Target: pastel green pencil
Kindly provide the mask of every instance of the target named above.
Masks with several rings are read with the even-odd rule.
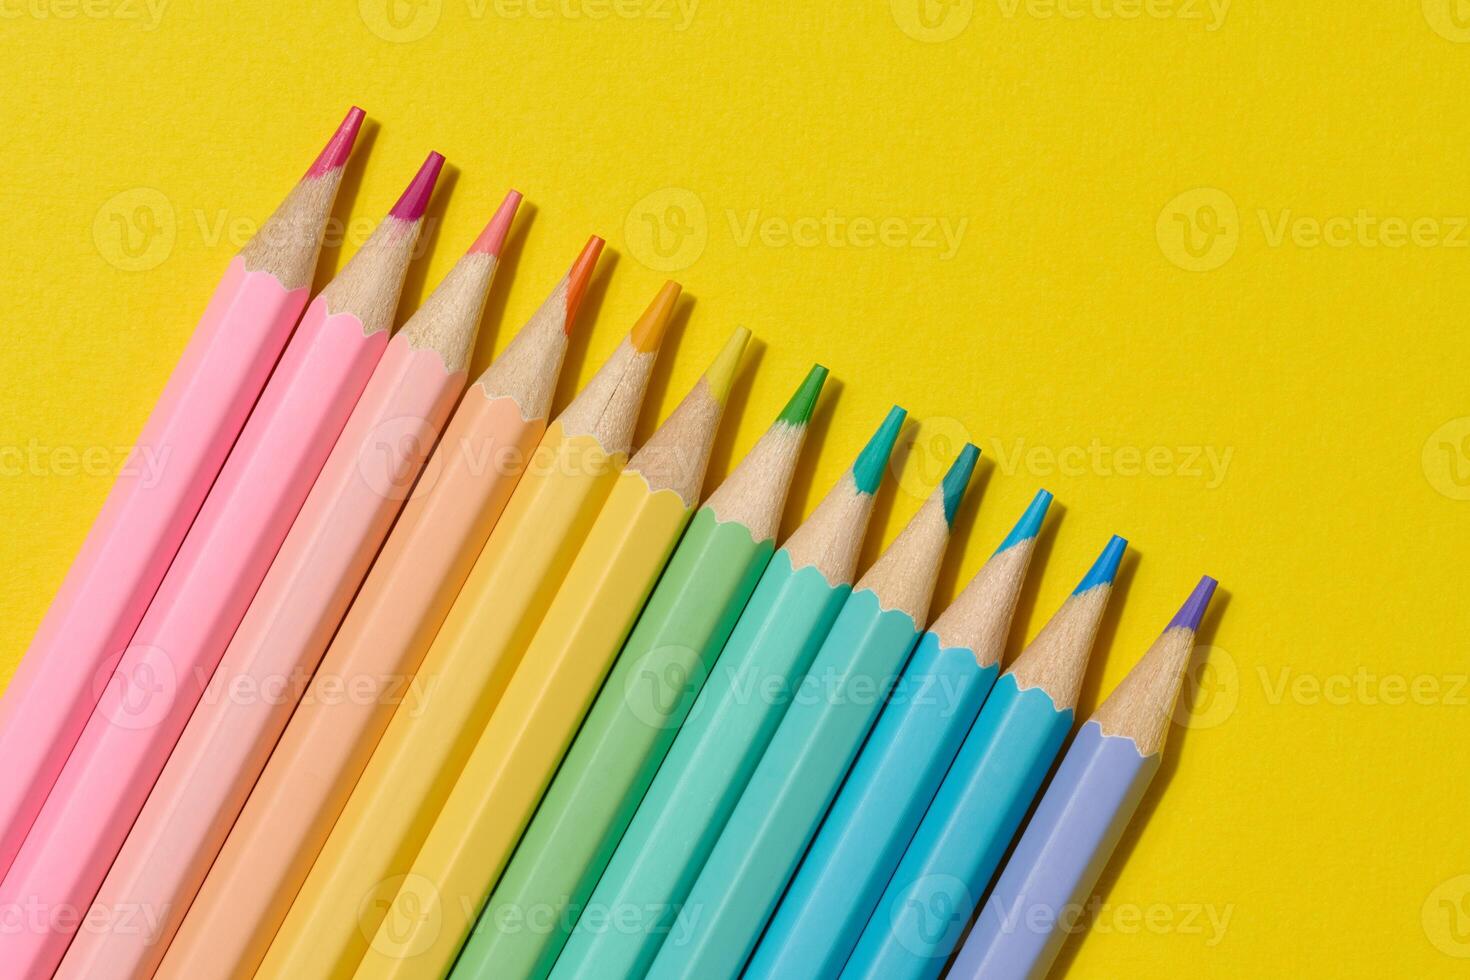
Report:
[[[683,905],[692,912],[686,930],[666,936],[646,980],[722,979],[738,976],[881,708],[887,691],[904,665],[926,621],[938,568],[950,536],[950,527],[979,452],[967,444],[938,488],[891,546],[858,583],[813,664],[803,688],[786,713]]]
[[[693,518],[481,916],[451,975],[456,980],[545,977],[680,724],[770,559],[790,482],[828,369],[815,365],[774,423]]]
[[[791,691],[810,665],[848,596],[878,487],[906,414],[895,406],[849,470],[772,558],[710,675],[600,878],[552,972],[553,980],[593,980],[644,974],[789,703]]]

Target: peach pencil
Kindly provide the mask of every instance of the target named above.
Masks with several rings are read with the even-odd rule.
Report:
[[[0,904],[51,910],[42,927],[0,934],[0,958],[10,975],[41,978],[57,968],[78,925],[78,911],[88,908],[126,836],[384,350],[405,273],[443,157],[432,153],[393,209],[340,274],[309,307],[88,722],[0,888]]]
[[[200,702],[111,868],[89,914],[103,927],[83,930],[74,939],[57,977],[122,980],[152,973],[266,761],[352,599],[460,394],[498,254],[521,196],[512,191],[478,239],[419,310],[391,340],[219,664],[213,688],[238,693]],[[126,914],[132,908],[154,908],[148,929],[137,929]]]
[[[129,464],[120,474],[0,702],[0,755],[7,772],[0,782],[0,878],[5,874],[98,700],[98,683],[133,635],[305,307],[327,219],[364,114],[354,106],[300,182],[229,265],[138,439]],[[139,461],[146,455],[168,462],[145,482]]]
[[[514,340],[466,394],[331,646],[222,848],[162,962],[156,977],[198,980],[251,977],[398,706],[417,697],[416,672],[547,427],[548,416],[580,296],[604,242],[594,235],[572,268]]]

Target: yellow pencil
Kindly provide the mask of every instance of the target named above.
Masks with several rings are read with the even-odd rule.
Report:
[[[749,332],[738,329],[703,377],[622,472],[495,711],[373,937],[356,976],[366,978],[440,978],[447,972],[483,905],[697,503],[712,440]]]
[[[677,284],[669,283],[596,376],[549,428],[415,676],[416,700],[399,707],[275,936],[256,978],[329,980],[350,977],[428,831],[600,509],[622,470],[656,350],[680,292]]]

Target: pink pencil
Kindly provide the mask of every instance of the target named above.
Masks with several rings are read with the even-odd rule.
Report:
[[[0,877],[5,874],[92,712],[112,664],[133,635],[306,304],[323,234],[347,158],[365,115],[353,107],[302,180],[228,267],[142,432],[129,464],[120,474],[0,703],[0,754],[6,773],[0,784]],[[162,464],[148,480],[139,461],[148,457]]]
[[[390,342],[217,669],[207,698],[198,705],[93,903],[88,918],[104,927],[77,933],[57,975],[82,980],[119,980],[152,975],[273,748],[465,385],[468,362],[497,259],[521,195],[511,192],[484,232],[415,315]],[[150,909],[140,930],[131,910]]]
[[[54,971],[212,674],[385,347],[403,279],[443,157],[432,153],[396,206],[340,274],[310,305],[243,431],[0,888],[0,908],[19,910],[19,929],[0,932],[0,958],[7,975],[42,980]]]

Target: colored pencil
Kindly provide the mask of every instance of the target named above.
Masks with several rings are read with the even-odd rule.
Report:
[[[643,976],[674,913],[679,908],[789,703],[788,695],[814,657],[848,596],[876,492],[906,414],[895,406],[850,469],[772,559],[611,859],[552,972],[554,980],[595,980],[608,976]]]
[[[423,692],[413,711],[396,713],[297,895],[261,965],[258,976],[290,978],[347,974],[359,963],[403,875],[413,861],[602,506],[620,475],[658,345],[675,306],[680,287],[668,283],[597,375],[551,426],[432,644],[417,675]]]
[[[1114,536],[1072,594],[995,685],[927,811],[844,969],[842,976],[894,980],[939,975],[1069,733],[1087,662],[1127,542]]]
[[[976,448],[966,444],[942,482],[898,538],[856,586],[812,666],[805,688],[788,710],[683,905],[696,911],[687,929],[669,933],[652,964],[648,978],[732,977],[740,972],[881,707],[882,699],[919,638],[953,520],[979,453]],[[824,690],[814,697],[811,683]]]
[[[614,487],[506,691],[367,950],[356,978],[440,978],[447,972],[562,755],[694,510],[713,441],[749,332],[740,327],[679,406],[634,457]]]
[[[1195,636],[1217,585],[1213,578],[1204,577],[1156,641],[1078,733],[1046,791],[978,919],[949,976],[957,978],[1040,978],[1046,976],[1062,944],[1078,925],[1084,905],[1158,769],[1173,710],[1192,654]]]
[[[575,917],[597,880],[771,556],[789,486],[827,369],[814,366],[772,426],[694,516],[525,833],[453,971],[455,980],[507,976],[545,976],[559,953]],[[543,909],[550,928],[503,930],[495,925],[517,909]]]
[[[747,978],[838,976],[995,681],[1014,609],[1051,496],[1042,490],[988,562],[925,634],[840,792],[751,960]]]
[[[128,466],[124,466],[0,702],[0,757],[5,760],[5,778],[0,781],[0,877],[4,876],[97,703],[102,682],[135,632],[305,307],[322,239],[345,165],[365,114],[353,107],[298,185],[230,263],[138,438]],[[138,464],[150,457],[167,464],[153,468]]]
[[[89,914],[116,927],[82,930],[70,946],[57,977],[122,980],[152,974],[302,693],[305,677],[311,676],[465,384],[465,374],[499,250],[520,197],[513,191],[486,229],[492,235],[475,243],[420,309],[390,341],[216,670],[213,688],[241,692],[200,701],[109,872]],[[125,915],[129,908],[154,908],[148,930],[139,929]]]
[[[19,976],[38,976],[55,970],[78,924],[75,913],[89,905],[331,449],[384,350],[405,273],[443,157],[432,153],[393,209],[340,274],[309,307],[64,768],[0,889],[0,903],[35,902],[53,911],[47,928],[0,935],[0,959]]]
[[[464,397],[296,711],[216,859],[156,974],[159,980],[248,979],[253,974],[398,704],[413,696],[414,674],[509,498],[546,425],[575,310],[568,296],[580,291],[603,243],[594,235],[576,263],[529,322]],[[498,238],[494,223],[485,234]]]

